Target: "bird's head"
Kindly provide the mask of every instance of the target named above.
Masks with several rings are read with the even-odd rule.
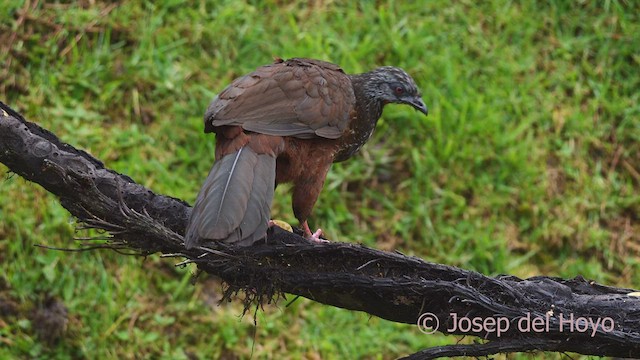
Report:
[[[373,70],[370,74],[373,81],[375,95],[385,104],[390,103],[395,103],[406,104],[427,115],[428,109],[423,100],[415,82],[403,69],[390,66],[385,66]]]

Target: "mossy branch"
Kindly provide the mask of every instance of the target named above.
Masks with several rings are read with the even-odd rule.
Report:
[[[426,320],[421,314],[431,313],[439,320],[439,331],[448,334],[471,335],[488,340],[484,344],[443,346],[424,350],[406,358],[425,359],[446,356],[481,356],[504,352],[543,351],[573,352],[590,355],[628,357],[640,357],[640,295],[634,290],[603,286],[582,278],[564,279],[539,276],[523,280],[512,276],[489,277],[459,268],[426,262],[418,258],[346,243],[311,244],[296,234],[275,230],[269,234],[266,243],[243,248],[218,245],[189,251],[184,248],[182,236],[191,208],[182,200],[154,193],[126,176],[105,168],[104,164],[87,153],[61,141],[52,133],[31,122],[0,102],[0,160],[13,172],[53,193],[70,213],[88,226],[109,231],[105,246],[145,254],[157,253],[185,258],[185,262],[194,262],[201,270],[221,278],[228,284],[227,297],[243,289],[250,301],[267,302],[284,293],[299,295],[324,304],[365,312],[392,321],[413,324]],[[460,320],[464,317],[471,319],[505,319],[509,326],[498,335],[497,326],[467,327]],[[533,319],[544,321],[546,326],[531,328]],[[521,325],[529,318],[529,331]],[[435,324],[432,319],[423,325]]]

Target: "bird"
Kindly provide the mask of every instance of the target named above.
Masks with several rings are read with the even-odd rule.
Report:
[[[189,218],[185,233],[185,248],[192,249],[213,241],[247,247],[265,238],[270,224],[270,210],[276,186],[283,183],[292,183],[292,207],[306,238],[320,242],[321,230],[311,232],[308,219],[323,187],[327,173],[333,163],[347,160],[359,151],[372,135],[385,105],[392,103],[405,104],[426,115],[428,111],[415,81],[400,67],[384,66],[359,74],[348,74],[338,65],[320,60],[301,58],[281,59],[276,57],[273,63],[259,67],[255,71],[234,80],[211,101],[204,116],[204,132],[215,134],[215,162],[198,194]]]

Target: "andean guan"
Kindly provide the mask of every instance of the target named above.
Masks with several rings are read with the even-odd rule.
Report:
[[[279,59],[235,80],[211,102],[204,117],[206,131],[216,133],[215,162],[198,195],[187,226],[184,245],[188,248],[198,247],[209,240],[248,246],[265,237],[269,225],[271,204],[277,184],[291,182],[293,213],[300,222],[306,237],[318,240],[322,231],[311,232],[307,222],[332,163],[346,160],[356,153],[371,136],[385,104],[392,103],[408,104],[426,115],[428,111],[413,79],[402,69],[389,66],[380,67],[366,73],[350,75],[334,64],[314,59],[293,58],[288,60]]]

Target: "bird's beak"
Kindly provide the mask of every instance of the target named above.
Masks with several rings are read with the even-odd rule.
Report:
[[[425,114],[426,115],[428,115],[428,109],[421,97],[417,96],[407,100],[407,104],[411,105],[413,107],[417,110]]]

